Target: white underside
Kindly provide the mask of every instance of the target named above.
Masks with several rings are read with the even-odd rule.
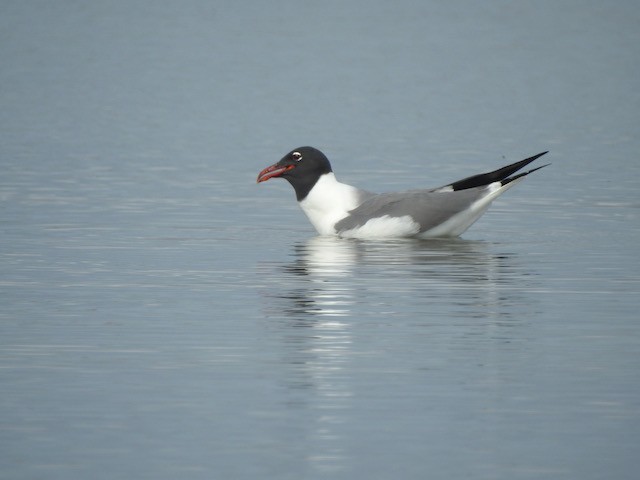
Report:
[[[471,205],[466,209],[455,214],[446,221],[427,231],[420,233],[420,225],[409,215],[394,217],[387,215],[371,219],[362,226],[340,233],[340,237],[357,238],[377,238],[412,237],[424,238],[445,237],[455,237],[460,235],[485,213],[493,200],[521,180],[518,179],[503,186],[499,181],[487,186],[486,194]],[[322,176],[304,200],[299,203],[305,213],[320,235],[336,235],[335,224],[346,217],[350,211],[358,206],[358,199],[357,188],[338,182],[332,172]]]
[[[408,215],[400,217],[390,217],[388,214],[381,217],[371,219],[361,226],[353,229],[342,232],[338,235],[342,237],[353,238],[380,238],[409,237],[416,236],[421,226],[413,220],[411,216]]]

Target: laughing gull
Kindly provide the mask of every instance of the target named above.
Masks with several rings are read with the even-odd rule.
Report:
[[[516,175],[511,175],[548,152],[541,153],[491,172],[472,176],[438,188],[409,190],[402,192],[376,194],[337,181],[327,157],[318,149],[307,146],[295,149],[288,153],[278,162],[261,171],[256,179],[258,183],[277,177],[285,178],[293,187],[299,204],[319,234],[358,238],[411,237],[426,238],[459,236],[465,231],[486,211],[493,200],[531,173],[547,165],[541,166]]]

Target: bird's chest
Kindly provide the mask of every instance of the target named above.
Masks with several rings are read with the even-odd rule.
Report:
[[[346,217],[349,211],[358,206],[356,190],[351,186],[337,182],[333,176],[330,175],[321,177],[305,199],[299,202],[299,204],[319,234],[324,235],[331,235],[336,233],[334,226],[339,221]]]

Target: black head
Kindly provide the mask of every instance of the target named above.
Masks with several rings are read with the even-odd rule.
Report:
[[[328,159],[322,152],[312,147],[304,146],[293,150],[287,154],[277,163],[262,170],[258,176],[257,183],[262,182],[275,177],[281,177],[286,179],[293,186],[298,201],[303,200],[319,179],[321,175],[331,172],[332,169]]]

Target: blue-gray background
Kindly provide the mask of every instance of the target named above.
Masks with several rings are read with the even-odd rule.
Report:
[[[133,0],[102,2],[3,1],[0,10],[0,477],[9,479],[252,478],[392,478],[567,479],[636,478],[640,453],[639,196],[640,155],[640,7],[637,2],[381,1],[270,2]],[[285,181],[255,185],[256,173],[291,149],[306,143],[326,151],[340,179],[374,191],[436,186],[547,150],[552,164],[509,192],[459,241],[358,242],[316,237]]]

